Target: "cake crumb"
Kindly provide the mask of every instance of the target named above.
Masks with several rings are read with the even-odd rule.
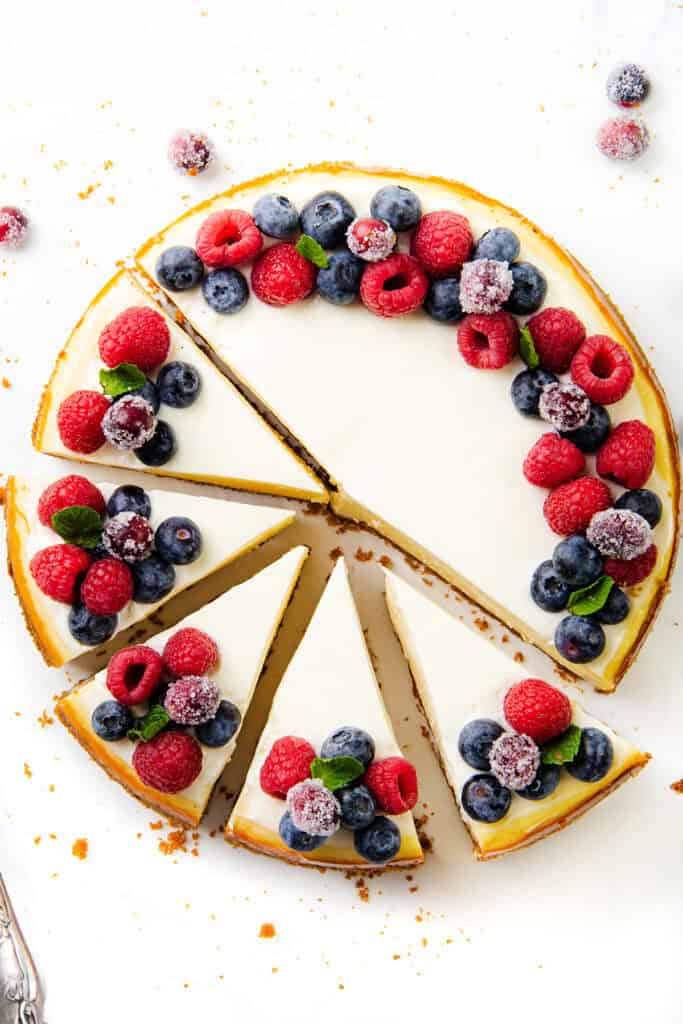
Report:
[[[393,562],[391,558],[387,555],[382,555],[379,559],[379,563],[385,568],[389,569],[393,568]]]
[[[72,845],[72,852],[73,856],[80,860],[84,860],[87,858],[89,845],[87,838],[77,838]]]
[[[83,191],[77,193],[79,199],[84,200],[90,197],[97,188],[100,187],[100,183],[96,182],[95,184],[91,184]]]
[[[516,651],[513,657],[514,661],[519,664],[524,663],[525,659],[524,654],[520,651]]]
[[[277,936],[276,929],[274,924],[270,923],[263,923],[260,928],[259,933],[259,938],[266,939],[271,939]]]
[[[359,546],[356,551],[354,556],[358,562],[367,562],[373,559],[375,553],[371,550],[364,550]]]
[[[159,830],[163,827],[163,823],[160,819],[149,823],[149,828],[154,831]]]
[[[40,835],[35,836],[33,841],[35,846],[41,845],[40,844],[42,839],[42,835],[38,834]]]
[[[48,714],[47,710],[45,708],[37,719],[38,722],[42,728],[53,725],[54,723],[54,718]]]
[[[474,619],[474,623],[481,632],[486,632],[489,628],[489,623],[487,619],[483,617],[478,617]]]
[[[158,845],[160,852],[166,856],[179,852],[187,853],[186,838],[186,831],[183,829],[175,829],[168,832],[166,839],[160,839]]]
[[[368,903],[370,899],[370,892],[365,879],[362,877],[357,879],[355,884],[358,891],[358,895],[361,901],[365,903]]]
[[[24,762],[23,769],[24,774],[26,778],[31,779],[33,775],[32,771],[28,763]]]
[[[683,794],[683,779],[677,781],[672,783],[670,788],[676,793]]]
[[[2,384],[3,388],[7,389],[11,389],[12,385],[10,381],[7,377],[3,377],[2,380]]]

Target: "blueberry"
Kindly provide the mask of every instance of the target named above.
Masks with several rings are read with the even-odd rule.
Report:
[[[97,736],[108,741],[116,741],[124,738],[133,724],[133,714],[129,708],[115,700],[110,700],[100,703],[94,710],[91,717],[92,727]]]
[[[487,259],[511,263],[519,257],[520,245],[518,237],[508,228],[496,227],[485,232],[476,244],[472,259]]]
[[[150,518],[152,509],[149,497],[142,487],[135,485],[122,485],[115,489],[107,501],[106,510],[108,517],[112,517],[123,511],[131,511],[146,518]]]
[[[535,369],[528,369],[521,372],[514,378],[511,387],[511,394],[513,402],[518,411],[524,415],[539,416],[539,400],[544,387],[553,383],[558,383],[558,378],[550,372],[539,367]]]
[[[532,576],[530,591],[533,600],[542,609],[549,612],[558,612],[565,608],[572,590],[571,586],[556,569],[552,560],[546,560],[539,565]]]
[[[605,635],[601,625],[584,616],[568,615],[560,621],[555,632],[555,644],[559,653],[570,662],[577,663],[587,663],[598,657],[603,651],[605,644]]]
[[[555,569],[566,582],[573,588],[580,588],[588,585],[595,581],[601,574],[603,569],[603,560],[598,550],[581,535],[575,534],[561,541],[554,549],[552,559]]]
[[[371,199],[370,210],[372,216],[387,221],[396,232],[406,231],[415,227],[420,219],[422,212],[419,197],[411,190],[403,186],[389,185],[380,189]]]
[[[257,226],[264,234],[277,239],[286,239],[295,234],[299,226],[299,213],[287,197],[273,193],[260,197],[256,202],[253,209],[253,218]]]
[[[324,249],[332,249],[344,244],[346,230],[356,216],[354,209],[345,197],[335,191],[326,191],[318,194],[305,206],[301,214],[301,221],[303,232],[314,238]]]
[[[155,603],[167,595],[173,588],[175,584],[175,568],[158,555],[152,555],[144,560],[130,564],[134,586],[133,599],[138,602],[148,604]]]
[[[155,544],[158,554],[167,561],[176,564],[187,564],[193,562],[200,556],[202,549],[202,536],[198,526],[188,517],[174,516],[166,519],[158,527],[155,534]]]
[[[461,800],[465,812],[476,821],[491,823],[501,820],[508,812],[511,801],[511,792],[499,782],[491,773],[478,773],[469,778],[462,789]]]
[[[186,408],[195,402],[201,390],[201,378],[197,370],[190,364],[179,361],[174,361],[166,364],[160,371],[157,378],[157,384],[162,404],[177,408]]]
[[[560,779],[560,767],[556,765],[545,764],[541,764],[534,779],[527,787],[516,791],[517,795],[529,800],[540,800],[552,794],[558,786]]]
[[[314,836],[301,831],[293,824],[290,813],[286,812],[281,819],[279,825],[279,834],[284,843],[291,849],[297,852],[310,852],[316,849],[324,843],[326,837],[320,836]]]
[[[228,700],[221,700],[215,717],[195,728],[195,734],[200,743],[209,747],[220,747],[226,745],[235,734],[241,722],[241,714],[237,706]]]
[[[209,272],[202,283],[202,293],[207,304],[216,312],[222,314],[232,314],[240,311],[245,305],[249,297],[249,289],[244,275],[235,268],[220,268]]]
[[[634,511],[643,517],[653,529],[659,523],[662,513],[662,503],[658,495],[647,489],[637,489],[624,492],[615,503],[616,508]]]
[[[504,305],[505,310],[518,315],[528,315],[538,310],[544,301],[547,289],[546,279],[539,269],[527,262],[512,263],[510,267],[513,278],[513,290]]]
[[[118,615],[97,615],[92,613],[83,605],[78,605],[70,609],[68,620],[68,626],[73,637],[80,643],[86,646],[95,646],[103,643],[110,639],[116,631],[118,620]]]
[[[355,831],[353,837],[355,849],[361,857],[373,863],[385,863],[394,857],[399,851],[401,843],[401,837],[399,828],[393,821],[383,816],[377,816],[372,823]]]
[[[431,281],[424,304],[425,311],[435,320],[446,323],[456,323],[465,316],[460,303],[460,277],[447,277]]]
[[[583,782],[596,782],[603,778],[610,770],[613,760],[613,748],[611,740],[605,733],[595,727],[582,728],[579,750],[574,760],[565,766],[571,776]]]
[[[204,274],[204,268],[202,262],[194,249],[184,246],[173,246],[162,253],[156,264],[156,278],[167,290],[179,292],[193,288],[199,283]]]
[[[99,561],[105,558],[111,558],[112,556],[103,543],[99,543],[93,548],[88,549],[88,553],[91,557],[93,561]]]
[[[155,432],[151,439],[133,452],[144,465],[155,467],[163,465],[168,462],[176,451],[176,441],[174,432],[166,421],[158,419]]]
[[[476,769],[489,771],[489,755],[492,744],[500,736],[504,730],[496,721],[489,719],[477,719],[466,724],[460,733],[458,741],[458,748],[460,755],[467,764]]]
[[[613,586],[605,603],[602,608],[591,616],[595,622],[605,625],[611,625],[616,624],[624,620],[629,613],[631,603],[629,597],[617,585]]]
[[[377,811],[376,802],[370,790],[363,783],[353,783],[335,791],[335,795],[339,801],[341,808],[341,826],[347,829],[352,830],[366,827],[374,821]]]
[[[152,381],[147,379],[144,385],[141,387],[117,396],[112,400],[115,402],[125,397],[129,397],[133,395],[141,397],[149,403],[152,408],[154,413],[158,413],[160,405],[160,400],[157,385]]]
[[[560,435],[575,444],[582,452],[589,453],[596,452],[606,440],[611,430],[611,422],[607,410],[599,404],[591,403],[590,418],[584,426],[572,431],[561,431]]]
[[[329,758],[341,756],[350,756],[355,758],[367,768],[374,758],[375,752],[374,742],[368,733],[361,729],[351,726],[339,727],[325,739],[321,747],[320,756],[324,758]]]
[[[317,275],[317,285],[320,295],[329,302],[341,305],[346,305],[352,302],[358,294],[363,271],[365,266],[364,261],[347,251],[330,254],[328,258],[328,267],[319,269]]]

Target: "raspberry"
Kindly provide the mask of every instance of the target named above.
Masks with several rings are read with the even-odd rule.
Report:
[[[526,734],[539,745],[559,735],[567,729],[571,723],[572,715],[571,703],[566,695],[543,680],[535,678],[528,678],[512,685],[504,697],[504,712],[506,720],[516,732]]]
[[[195,781],[201,772],[203,759],[201,747],[194,737],[183,731],[163,731],[148,742],[139,742],[134,749],[132,760],[133,767],[144,784],[162,792],[175,793],[187,788]]]
[[[340,828],[341,808],[339,802],[332,792],[326,788],[320,780],[307,779],[297,783],[288,791],[286,799],[287,807],[295,827],[308,835],[330,837]]]
[[[23,244],[28,233],[29,221],[25,213],[17,207],[3,206],[0,210],[0,245],[4,245],[10,248],[17,248]]]
[[[214,640],[207,634],[200,630],[193,627],[186,627],[174,633],[169,639],[164,647],[163,658],[168,669],[174,676],[197,675],[205,675],[217,665],[219,655],[218,648]]]
[[[639,419],[621,422],[612,432],[598,453],[596,463],[597,473],[615,481],[630,490],[643,487],[653,470],[655,459],[655,437],[653,431]]]
[[[263,792],[283,800],[291,787],[310,776],[310,765],[316,754],[311,744],[303,738],[288,736],[275,741],[260,771],[260,784]]]
[[[102,431],[106,439],[114,446],[120,449],[127,450],[140,448],[153,437],[156,427],[156,419],[151,404],[139,395],[130,394],[123,397],[109,407],[102,420]]]
[[[634,378],[634,368],[630,355],[623,346],[607,336],[595,335],[583,342],[573,358],[571,365],[571,376],[575,383],[580,386],[592,401],[604,405],[611,404],[620,400],[628,391]]]
[[[644,100],[648,94],[650,85],[645,69],[634,63],[625,63],[617,66],[610,72],[606,85],[607,96],[610,101],[622,107],[631,107],[636,106]]]
[[[90,507],[101,515],[105,513],[105,502],[103,496],[96,486],[83,476],[72,474],[55,481],[44,490],[39,499],[37,509],[40,522],[45,526],[50,526],[54,513],[76,505]]]
[[[492,744],[489,757],[491,772],[502,785],[512,790],[522,790],[532,783],[540,765],[540,749],[529,735],[506,732],[500,735]]]
[[[57,416],[57,425],[62,443],[71,451],[83,454],[91,454],[102,446],[106,440],[100,423],[110,406],[110,400],[98,391],[80,390],[73,393],[60,404]]]
[[[493,314],[471,314],[465,317],[458,326],[457,341],[459,351],[469,365],[481,369],[500,369],[507,365],[517,354],[519,334],[517,323],[510,314],[501,311]]]
[[[120,703],[129,706],[140,704],[149,699],[159,683],[163,668],[163,661],[158,652],[149,646],[140,645],[125,648],[114,654],[109,663],[106,676],[106,684],[113,697]]]
[[[292,243],[279,243],[269,247],[257,260],[251,272],[251,282],[254,293],[261,301],[274,306],[285,306],[303,299],[310,294],[315,285],[316,275],[316,267],[303,257]]]
[[[625,161],[632,161],[641,156],[648,149],[650,139],[647,127],[642,119],[630,114],[625,114],[605,121],[600,128],[597,137],[597,146],[602,154],[612,160]]]
[[[584,326],[575,314],[569,310],[559,307],[548,307],[533,316],[526,324],[532,336],[534,346],[543,366],[554,373],[563,373],[568,369],[575,352],[585,339],[586,334]]]
[[[584,476],[572,481],[562,484],[549,493],[544,503],[543,510],[547,523],[554,532],[562,536],[567,536],[584,531],[588,526],[593,515],[598,512],[612,506],[612,496],[606,484],[596,478]]]
[[[423,303],[428,289],[428,280],[427,275],[417,261],[410,256],[400,253],[395,253],[386,259],[365,269],[361,280],[360,295],[363,305],[378,316],[389,317],[410,313]]]
[[[543,389],[539,401],[539,413],[541,417],[552,425],[559,431],[574,431],[588,423],[591,413],[591,405],[590,400],[583,390],[573,383],[569,382],[564,384],[556,383],[547,384]]]
[[[161,365],[167,359],[170,343],[170,331],[164,318],[158,311],[146,306],[134,307],[124,310],[105,326],[100,335],[98,344],[100,357],[106,365],[111,368],[123,363],[133,364],[146,373]]]
[[[652,545],[652,535],[650,524],[638,513],[625,509],[611,508],[593,515],[587,530],[586,536],[588,540],[604,556],[624,560],[631,560],[643,554]]]
[[[239,209],[224,209],[209,215],[199,228],[196,239],[196,250],[203,263],[210,267],[233,267],[252,259],[262,250],[263,238],[251,215]]]
[[[416,770],[412,764],[400,756],[393,756],[372,762],[365,773],[364,780],[376,799],[379,809],[389,814],[399,814],[410,810],[415,806],[418,796],[418,784]]]
[[[179,171],[190,176],[195,176],[207,169],[215,155],[214,146],[206,134],[185,130],[177,132],[170,140],[168,148],[168,157],[173,166]]]
[[[633,559],[627,560],[612,558],[605,559],[603,568],[605,573],[613,578],[616,584],[622,587],[630,587],[638,584],[648,577],[656,564],[658,553],[657,546],[653,543],[644,553]]]
[[[129,510],[117,514],[105,522],[102,537],[103,546],[113,557],[121,559],[127,562],[134,562],[143,560],[151,553],[154,541],[154,533],[147,519],[141,515]]]
[[[183,725],[193,726],[205,723],[215,716],[221,700],[220,691],[215,682],[205,676],[184,676],[171,683],[164,701],[164,705],[172,720]]]
[[[477,259],[463,265],[460,279],[459,300],[464,313],[479,313],[490,314],[498,311],[511,294],[513,286],[513,277],[507,262],[490,259]]]
[[[580,475],[585,468],[585,459],[583,453],[570,441],[559,437],[553,433],[545,433],[533,446],[523,463],[523,473],[528,481],[537,486],[549,488],[555,487]]]
[[[72,544],[56,544],[41,550],[32,557],[29,568],[35,583],[44,594],[62,603],[70,604],[74,601],[78,577],[87,570],[91,563],[91,557],[86,551]]]
[[[391,253],[396,243],[396,234],[387,221],[374,218],[357,218],[349,226],[346,232],[347,246],[353,254],[369,262],[376,262],[387,258]]]
[[[129,567],[119,559],[106,558],[97,561],[90,566],[81,587],[81,598],[85,606],[91,613],[99,615],[109,615],[119,612],[133,597],[133,579]]]
[[[436,211],[424,215],[419,222],[411,239],[410,252],[430,274],[440,277],[458,270],[467,259],[473,246],[473,237],[469,222],[464,216],[450,211]]]

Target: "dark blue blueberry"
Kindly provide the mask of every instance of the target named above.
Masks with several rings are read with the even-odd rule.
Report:
[[[259,230],[270,237],[281,239],[290,238],[299,229],[299,213],[288,198],[282,195],[271,193],[260,197],[256,202],[253,209],[253,218]]]
[[[603,568],[603,560],[598,550],[581,535],[575,534],[561,541],[554,549],[552,559],[554,567],[563,579],[574,589],[583,587],[592,583],[601,575]]]
[[[319,269],[317,275],[317,285],[320,295],[326,300],[335,304],[346,305],[354,301],[359,292],[361,279],[365,266],[364,261],[347,251],[342,251],[328,255],[328,267]]]
[[[510,267],[513,278],[513,290],[504,305],[505,310],[518,315],[528,315],[537,311],[544,301],[547,289],[546,279],[539,269],[527,262],[512,263]]]
[[[466,724],[461,731],[458,740],[458,748],[460,755],[467,764],[476,769],[488,771],[490,750],[493,743],[504,731],[502,726],[494,720],[488,719],[477,719]]]
[[[539,565],[532,576],[530,591],[532,598],[539,607],[548,612],[557,612],[565,609],[573,587],[560,574],[555,567],[552,560],[546,560]]]
[[[107,501],[106,510],[108,517],[112,517],[123,511],[131,511],[146,518],[150,517],[152,509],[150,499],[142,487],[135,485],[122,485],[115,489]]]
[[[174,246],[161,253],[156,265],[156,278],[168,290],[176,292],[184,291],[195,287],[201,280],[204,274],[204,267],[199,257],[194,249],[184,246]]]
[[[377,816],[371,824],[354,832],[354,846],[359,855],[371,863],[385,863],[393,858],[399,851],[401,843],[401,837],[399,828],[393,821],[383,816]]]
[[[341,808],[341,827],[352,830],[368,826],[375,818],[377,811],[376,802],[370,790],[363,783],[353,783],[335,791],[335,795],[339,801]]]
[[[550,372],[542,368],[526,369],[515,376],[511,386],[511,394],[514,405],[521,414],[528,416],[539,416],[539,400],[544,387],[550,384],[558,382],[558,378]]]
[[[555,644],[558,651],[564,658],[573,663],[587,663],[598,657],[604,649],[605,643],[605,635],[601,625],[587,616],[568,615],[560,621],[555,632]]]
[[[241,714],[238,708],[231,701],[221,700],[215,717],[195,728],[195,736],[203,745],[214,748],[226,745],[236,733],[241,721]]]
[[[139,396],[148,402],[152,408],[154,413],[158,413],[160,405],[160,400],[158,390],[156,384],[148,378],[143,386],[130,392],[126,392],[115,397],[112,401],[116,402],[125,397],[129,397],[132,395]]]
[[[179,516],[174,516],[166,519],[158,527],[155,534],[155,546],[158,554],[167,561],[176,564],[187,564],[196,560],[202,552],[202,538],[200,529],[190,518]]]
[[[134,586],[133,599],[138,602],[148,604],[155,603],[167,595],[173,588],[175,584],[175,568],[162,558],[152,554],[149,558],[130,564]]]
[[[604,625],[611,625],[616,624],[624,620],[629,613],[631,603],[629,597],[617,585],[613,586],[605,603],[602,608],[591,616],[595,621]]]
[[[380,189],[371,200],[370,209],[372,216],[387,221],[396,232],[406,231],[415,227],[420,219],[422,212],[419,197],[411,190],[403,186],[393,185],[387,185]]]
[[[325,191],[317,195],[305,205],[301,214],[301,223],[303,232],[312,237],[325,249],[332,249],[344,244],[346,230],[356,216],[354,209],[345,197],[335,191]]]
[[[210,271],[202,282],[202,293],[207,304],[216,312],[222,314],[231,314],[239,312],[247,303],[249,296],[249,290],[247,282],[243,274],[235,268],[222,268]]]
[[[341,756],[350,756],[355,758],[367,768],[374,758],[375,750],[374,742],[368,733],[361,729],[351,726],[345,726],[337,729],[326,738],[321,746],[320,757],[329,758]]]
[[[517,795],[529,800],[541,800],[552,794],[558,786],[560,779],[560,767],[556,765],[545,764],[541,764],[534,779],[528,786],[523,789],[515,791]]]
[[[508,812],[511,801],[511,792],[498,781],[491,773],[479,773],[469,778],[462,789],[461,800],[463,808],[470,817],[477,821],[491,823],[501,820]]]
[[[172,361],[163,366],[157,377],[157,385],[162,403],[175,408],[186,408],[195,402],[201,390],[201,377],[197,370],[190,364],[180,361]]]
[[[616,508],[629,510],[639,514],[654,528],[660,521],[662,513],[662,503],[658,495],[647,489],[636,489],[624,492],[615,503]]]
[[[606,86],[607,95],[610,101],[622,107],[628,107],[640,104],[648,95],[650,84],[644,68],[637,64],[630,62],[617,65],[608,76]]]
[[[97,615],[92,613],[83,605],[78,605],[70,609],[68,620],[68,626],[73,637],[80,643],[86,646],[95,646],[103,643],[110,639],[116,631],[118,620],[118,615]]]
[[[173,680],[168,677],[165,672],[162,672],[162,681],[154,692],[152,702],[150,703],[154,704],[164,706],[167,694]]]
[[[518,237],[511,230],[501,227],[496,227],[485,232],[476,244],[472,259],[486,259],[512,263],[519,256],[520,244]]]
[[[607,410],[599,404],[591,403],[590,418],[584,426],[572,431],[561,431],[560,435],[575,444],[582,452],[589,453],[596,452],[606,440],[611,430],[611,422]]]
[[[129,708],[115,700],[110,700],[100,703],[94,710],[91,717],[92,727],[97,736],[107,741],[116,741],[124,738],[133,724],[133,714]]]
[[[297,852],[310,852],[316,849],[324,843],[326,837],[320,836],[313,836],[301,831],[293,824],[290,813],[286,812],[281,819],[279,825],[279,834],[284,843],[291,849]]]
[[[176,441],[174,432],[166,421],[159,419],[154,434],[150,440],[140,447],[133,451],[136,456],[144,465],[156,467],[163,465],[168,462],[176,451]]]
[[[424,310],[435,320],[446,323],[456,323],[465,316],[460,303],[460,277],[447,277],[431,281],[424,303]]]
[[[93,548],[88,549],[88,553],[94,561],[98,561],[107,558],[113,557],[101,542]]]
[[[574,760],[565,766],[571,776],[583,782],[596,782],[603,778],[610,770],[613,760],[613,749],[612,742],[606,734],[597,728],[591,727],[582,729],[579,750]]]

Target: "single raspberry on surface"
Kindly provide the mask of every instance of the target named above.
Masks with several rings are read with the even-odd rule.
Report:
[[[125,450],[139,449],[154,436],[157,422],[151,403],[139,395],[128,394],[110,405],[102,420],[102,431],[108,442],[117,448]]]
[[[518,354],[519,330],[516,320],[508,313],[500,311],[492,314],[470,314],[461,321],[457,330],[457,342],[460,353],[469,365],[479,369],[500,369],[507,365]]]
[[[100,357],[107,367],[113,368],[122,363],[133,364],[146,373],[161,365],[167,359],[170,343],[170,331],[164,318],[160,313],[148,306],[134,306],[124,310],[105,326],[100,335],[98,343]]]
[[[125,648],[115,653],[109,663],[106,676],[106,684],[113,697],[122,704],[130,706],[147,702],[159,683],[163,667],[163,662],[159,652],[144,644]]]
[[[195,737],[179,730],[161,732],[148,742],[139,742],[134,749],[132,760],[133,767],[144,784],[165,793],[177,793],[189,787],[198,777],[202,769],[203,757],[201,748]]]
[[[586,337],[585,327],[573,312],[561,307],[548,307],[533,316],[526,324],[532,336],[535,348],[543,367],[554,373],[563,373],[568,369],[575,353]]]
[[[105,511],[105,503],[104,498],[99,489],[86,478],[76,474],[71,474],[59,479],[48,486],[41,495],[38,502],[38,516],[41,523],[45,526],[50,526],[54,514],[64,509],[78,505],[92,508],[102,516]]]
[[[585,468],[585,458],[582,452],[570,441],[550,432],[541,436],[531,449],[523,462],[523,473],[528,481],[537,486],[549,488],[555,487],[580,475]]]
[[[316,755],[314,748],[306,739],[293,736],[287,736],[275,741],[260,770],[260,785],[264,792],[277,798],[284,799],[292,786],[310,777],[310,765]]]
[[[604,482],[593,477],[584,476],[560,485],[550,492],[544,503],[543,510],[547,523],[554,532],[562,536],[567,536],[584,531],[588,526],[594,514],[612,506],[612,495]]]
[[[573,380],[588,396],[593,402],[606,405],[616,402],[623,398],[631,386],[634,376],[634,368],[630,355],[622,345],[605,335],[593,335],[582,343],[572,360],[571,367],[571,375]]]
[[[339,830],[341,820],[341,808],[339,802],[332,792],[325,787],[320,779],[307,779],[297,783],[289,789],[286,798],[287,807],[295,827],[308,835],[329,837]]]
[[[656,564],[658,555],[657,545],[652,544],[644,553],[633,559],[627,560],[612,558],[606,558],[603,565],[604,573],[612,577],[617,585],[624,587],[636,586],[650,575]]]
[[[411,240],[410,252],[430,274],[437,277],[446,275],[459,269],[468,258],[473,246],[473,235],[467,218],[453,211],[435,211],[424,215],[418,223]]]
[[[389,814],[399,814],[414,808],[418,797],[418,783],[416,770],[410,762],[399,756],[392,756],[372,762],[366,771],[364,778],[365,783],[371,791],[376,800],[379,809]]]
[[[507,262],[490,259],[477,259],[463,265],[460,280],[459,299],[462,310],[466,313],[479,313],[490,314],[498,311],[511,294],[513,287],[513,276]]]
[[[418,262],[410,256],[400,253],[395,253],[386,259],[367,267],[363,273],[360,288],[360,296],[363,303],[371,312],[383,317],[392,317],[409,313],[418,308],[424,301],[428,287],[428,277]]]
[[[150,555],[154,544],[154,533],[148,519],[137,513],[130,510],[121,512],[106,520],[102,534],[102,544],[112,557],[119,558],[127,562],[133,562],[142,561]]]
[[[649,523],[640,514],[627,509],[612,508],[596,513],[592,518],[586,533],[587,540],[604,556],[624,560],[631,560],[643,554],[652,545],[652,531]]]
[[[118,612],[131,600],[133,593],[133,578],[130,570],[125,563],[117,559],[106,558],[97,561],[90,566],[81,587],[81,598],[85,606],[91,613],[99,615],[110,615]]]
[[[217,644],[208,634],[194,627],[186,627],[174,633],[166,643],[163,652],[163,659],[169,671],[175,676],[196,675],[205,675],[217,665],[219,656]]]
[[[87,570],[91,563],[91,556],[80,547],[67,543],[53,545],[37,552],[32,558],[29,566],[31,574],[36,584],[44,594],[62,603],[71,604],[75,598],[76,587],[79,576]]]
[[[643,487],[654,469],[656,443],[654,434],[650,427],[639,420],[630,420],[618,424],[598,452],[596,464],[597,472],[602,476],[615,481],[630,490]]]
[[[539,413],[541,417],[552,425],[559,431],[574,431],[587,424],[591,414],[591,405],[590,400],[583,390],[571,381],[564,383],[550,383],[543,388],[539,401]]]
[[[386,221],[375,218],[357,218],[349,226],[346,232],[347,246],[353,254],[369,262],[376,262],[387,258],[391,253],[396,243],[396,235],[390,224]]]
[[[110,400],[100,392],[87,390],[80,390],[74,392],[61,402],[57,416],[57,425],[62,443],[71,451],[83,454],[90,454],[99,449],[106,441],[101,425],[103,419],[110,406]]]
[[[251,215],[239,209],[224,209],[209,215],[198,230],[195,248],[204,265],[214,268],[236,266],[256,257],[263,247],[263,238]]]
[[[567,729],[571,723],[572,715],[571,703],[564,693],[543,680],[536,678],[529,678],[520,681],[509,688],[504,697],[504,712],[506,720],[515,731],[530,736],[537,744],[541,744],[559,735]]]
[[[168,157],[172,165],[180,172],[191,176],[195,176],[205,171],[213,160],[215,155],[214,145],[205,133],[186,130],[182,130],[175,133],[170,140],[168,148]]]
[[[299,253],[294,244],[284,242],[275,244],[264,251],[255,262],[251,275],[252,288],[257,298],[269,305],[280,307],[302,300],[309,295],[315,286],[316,276],[316,267]]]
[[[221,700],[220,691],[216,683],[205,676],[183,676],[171,683],[168,689],[164,702],[164,706],[173,721],[183,725],[200,725],[212,719],[216,714]]]
[[[642,118],[629,114],[611,118],[604,122],[600,128],[597,137],[597,146],[602,154],[612,160],[625,161],[631,161],[641,156],[648,149],[650,139],[649,132]]]
[[[0,210],[0,244],[12,248],[17,248],[23,244],[28,234],[29,221],[27,216],[20,208],[11,206],[2,206]]]
[[[514,791],[523,789],[532,783],[538,771],[541,761],[539,748],[530,735],[504,732],[492,744],[489,757],[491,772],[502,785]]]

